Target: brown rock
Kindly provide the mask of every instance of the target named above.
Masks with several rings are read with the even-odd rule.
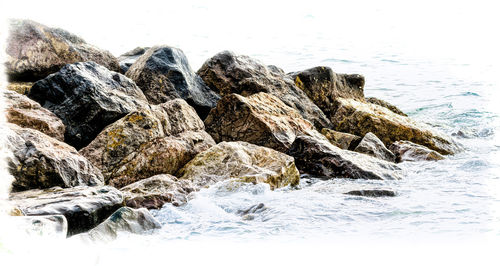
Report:
[[[33,84],[33,82],[9,82],[7,85],[6,89],[12,91],[16,92],[20,94],[27,95]]]
[[[381,106],[386,108],[397,114],[404,116],[408,116],[397,107],[383,100],[373,97],[367,97],[366,100],[367,102]]]
[[[409,141],[397,141],[389,146],[389,148],[397,157],[397,162],[408,161],[421,161],[419,160],[435,161],[445,159],[442,155],[435,151],[431,150],[424,146],[413,143]]]
[[[324,127],[321,131],[321,132],[332,144],[342,149],[346,149],[353,150],[358,145],[361,140],[362,139],[358,136],[353,135],[348,133],[340,132],[333,130],[325,128]]]
[[[370,132],[368,132],[359,143],[354,150],[356,152],[363,153],[373,157],[392,162],[396,162],[396,157],[391,151],[387,149],[383,143],[377,136]]]

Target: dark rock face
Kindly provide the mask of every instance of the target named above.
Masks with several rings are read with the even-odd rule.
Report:
[[[28,96],[38,102],[44,107],[51,111],[62,120],[66,127],[65,138],[66,142],[78,149],[85,146],[92,141],[103,128],[138,108],[147,104],[147,100],[142,92],[133,81],[118,73],[110,71],[94,62],[84,62],[67,65],[57,72],[35,83],[30,91]]]
[[[118,59],[120,67],[121,73],[126,73],[132,64],[136,62],[138,58],[146,52],[150,47],[136,47],[136,48],[130,51],[119,56]]]
[[[8,134],[8,148],[12,151],[13,155],[8,161],[10,173],[16,178],[12,185],[14,191],[18,191],[36,188],[47,188],[55,186],[70,187],[85,185],[102,185],[104,179],[100,171],[95,167],[84,157],[78,154],[74,148],[66,144],[35,130],[27,128],[23,128],[10,124],[12,134]]]
[[[344,150],[337,147],[324,140],[320,140],[307,136],[298,136],[287,153],[294,157],[296,166],[301,172],[321,177],[330,178],[374,179],[383,180],[389,180],[400,179],[401,170],[396,164],[377,159],[366,155]]]
[[[58,187],[42,190],[30,190],[22,192],[12,193],[10,198],[11,202],[29,216],[48,215],[56,215],[60,214],[66,217],[68,224],[68,235],[71,235],[87,231],[103,221],[116,210],[122,206],[123,198],[121,192],[114,188],[105,186],[103,187],[93,187],[79,186],[79,187],[63,189]]]
[[[176,98],[181,98],[194,107],[201,118],[205,118],[208,113],[216,104],[219,99],[219,95],[208,88],[200,77],[193,72],[184,53],[179,49],[167,46],[157,46],[149,49],[141,56],[137,60],[128,70],[126,75],[136,82],[138,86],[142,89],[149,102],[153,104],[160,104]]]
[[[329,142],[338,147],[342,149],[354,150],[357,146],[361,140],[362,139],[358,136],[353,135],[348,133],[340,132],[333,130],[325,128],[324,127],[321,131],[321,135],[322,134],[327,138]]]
[[[409,141],[397,141],[389,146],[389,149],[395,154],[397,158],[397,162],[408,161],[422,161],[420,160],[435,161],[445,159],[441,154],[435,151],[431,150],[424,146],[413,143]]]
[[[330,126],[330,122],[323,112],[310,100],[304,92],[295,86],[294,82],[280,69],[274,66],[268,67],[249,57],[235,54],[227,50],[217,54],[205,62],[203,66],[197,72],[200,76],[211,89],[224,96],[234,93],[244,96],[249,96],[261,92],[269,93],[277,97],[287,105],[298,111],[303,118],[311,122],[315,127],[319,129]]]
[[[4,98],[6,101],[6,111],[7,121],[20,126],[37,130],[60,141],[64,141],[65,126],[59,118],[46,109],[40,106],[41,105],[25,96],[12,91],[5,90],[3,93]]]
[[[50,74],[56,72],[65,65],[77,62],[88,61],[93,61],[113,71],[119,71],[119,67],[118,62],[114,56],[107,51],[101,50],[87,43],[81,38],[61,29],[53,28],[48,27],[30,20],[10,20],[10,26],[6,52],[8,56],[6,64],[6,71],[8,76],[11,81],[35,81],[44,78]]]
[[[406,116],[408,116],[397,107],[383,100],[373,97],[367,97],[366,100],[367,102],[381,106],[386,108],[399,115]]]
[[[396,193],[394,191],[386,190],[356,190],[354,191],[350,191],[346,193],[345,194],[357,196],[374,197],[392,197],[396,196]]]
[[[384,144],[377,136],[370,132],[368,132],[354,150],[356,152],[362,153],[384,160],[392,162],[396,162],[396,157],[391,151],[386,148]]]

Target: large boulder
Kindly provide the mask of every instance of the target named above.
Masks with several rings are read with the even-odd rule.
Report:
[[[347,133],[337,131],[330,129],[324,128],[321,130],[321,134],[322,134],[327,138],[329,142],[338,147],[342,149],[354,150],[361,140],[362,139],[358,136],[357,136]]]
[[[125,197],[125,204],[130,207],[135,208],[160,209],[166,203],[171,203],[175,206],[179,206],[185,204],[188,199],[188,195],[195,190],[190,181],[188,180],[179,180],[174,176],[166,174],[162,174],[143,179],[141,180],[126,186],[120,189],[123,193]]]
[[[396,162],[396,157],[391,151],[387,149],[383,142],[374,134],[369,131],[363,138],[354,150],[356,152],[363,153],[373,157],[392,162]]]
[[[397,107],[383,100],[373,97],[367,97],[365,100],[370,103],[378,105],[386,108],[399,115],[406,116],[408,116]]]
[[[116,211],[108,218],[103,222],[88,232],[73,237],[75,237],[85,241],[97,241],[108,242],[114,240],[121,234],[145,234],[155,229],[161,228],[161,224],[157,221],[147,209],[134,209],[127,207],[122,207]]]
[[[309,121],[319,129],[330,126],[330,122],[323,112],[312,102],[302,90],[298,88],[290,78],[280,69],[274,66],[265,66],[260,62],[247,56],[237,55],[227,50],[217,54],[205,62],[203,66],[197,72],[209,87],[221,95],[224,96],[234,93],[244,96],[249,96],[261,92],[265,92],[274,95],[286,104],[299,112],[301,116]]]
[[[21,192],[11,193],[10,200],[12,204],[20,209],[28,216],[51,215],[64,215],[68,223],[68,235],[71,235],[87,231],[103,221],[116,210],[122,206],[123,200],[122,193],[115,188],[106,186],[102,187],[92,187],[81,186],[77,187],[64,189],[57,187],[44,190],[29,190]]]
[[[82,156],[72,147],[33,129],[19,127],[10,123],[11,134],[8,134],[7,145],[13,156],[8,158],[9,172],[16,178],[12,185],[12,189],[16,191],[38,188],[47,188],[55,186],[66,187],[71,187],[83,185],[103,185],[103,177],[99,169],[93,166],[86,158]]]
[[[259,146],[244,142],[222,142],[205,151],[200,153],[183,168],[179,172],[180,179],[186,179],[192,181],[196,187],[205,187],[217,182],[233,178],[243,182],[262,183],[268,183],[272,189],[283,187],[289,185],[296,186],[299,182],[300,176],[292,157],[272,149]]]
[[[86,43],[83,39],[64,30],[56,28],[51,28],[30,20],[22,20],[12,19],[10,23],[9,36],[7,40],[7,47],[6,51],[7,57],[6,68],[6,72],[10,80],[15,81],[35,81],[44,78],[50,74],[56,72],[65,65],[77,62],[89,61],[93,61],[113,71],[119,71],[119,67],[118,62],[114,56],[108,52]]]
[[[409,161],[419,161],[424,160],[431,161],[435,161],[444,159],[445,157],[435,151],[431,150],[424,146],[413,143],[409,141],[397,141],[390,145],[389,148],[396,156],[396,162]]]
[[[159,104],[177,98],[182,98],[195,108],[200,117],[204,118],[211,108],[215,107],[216,103],[220,98],[218,94],[208,88],[200,77],[193,72],[184,53],[179,49],[167,46],[156,46],[149,49],[141,56],[137,60],[127,71],[126,75],[135,81],[143,91],[150,103],[155,104]]]
[[[44,107],[50,110],[62,120],[66,127],[65,138],[66,142],[78,149],[83,147],[92,141],[103,128],[147,103],[145,96],[133,81],[121,74],[109,70],[93,62],[84,62],[67,65],[58,72],[50,75],[44,79],[36,82],[31,89],[28,96],[38,102]]]
[[[198,153],[211,147],[215,143],[211,136],[204,131],[204,124],[197,115],[194,109],[181,99],[175,99],[159,105],[141,109],[131,113],[105,128],[88,146],[79,151],[101,170],[105,178],[106,183],[118,187],[122,187],[142,179],[161,174],[174,174]]]
[[[31,128],[39,131],[60,141],[64,141],[65,126],[59,118],[36,102],[24,95],[12,91],[4,90],[3,93],[6,105],[6,111],[7,121],[10,123],[16,124],[22,127]]]
[[[138,58],[146,52],[150,47],[136,47],[136,48],[121,55],[118,58],[121,73],[126,73],[132,64],[136,62]]]
[[[285,152],[293,142],[297,135],[307,135],[316,136],[322,138],[321,134],[316,131],[311,123],[303,118],[296,110],[288,106],[275,96],[262,92],[245,97],[237,94],[230,94],[224,97],[218,102],[217,107],[213,109],[205,120],[206,130],[213,137],[216,142],[227,141],[244,141],[261,146],[269,147],[278,151]]]
[[[402,174],[400,169],[396,164],[378,159],[367,155],[341,149],[333,145],[327,141],[307,136],[298,136],[287,153],[295,158],[295,162],[297,167],[301,172],[321,177],[330,178],[372,179],[383,180],[389,180],[400,179]]]

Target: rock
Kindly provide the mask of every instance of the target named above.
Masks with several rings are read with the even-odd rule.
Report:
[[[133,63],[137,61],[137,59],[147,51],[150,47],[136,47],[136,48],[130,51],[119,56],[118,59],[121,72],[122,73],[126,73],[127,71]]]
[[[33,82],[9,82],[7,85],[6,89],[12,91],[16,92],[20,94],[27,95],[33,84]]]
[[[237,55],[227,50],[217,54],[205,62],[203,66],[197,72],[209,87],[221,95],[224,96],[234,93],[244,96],[249,96],[261,92],[265,92],[274,95],[287,105],[298,111],[303,118],[311,122],[316,127],[320,129],[326,127],[330,127],[331,123],[325,115],[307,96],[304,92],[295,86],[294,82],[280,69],[274,66],[267,67],[258,61],[247,56]]]
[[[370,132],[368,132],[363,138],[354,150],[356,152],[362,153],[384,160],[392,162],[396,162],[396,157],[391,151],[386,148],[384,144],[377,136]]]
[[[180,179],[191,180],[196,187],[205,187],[221,181],[233,178],[243,182],[260,183],[268,183],[272,189],[283,187],[288,185],[295,186],[299,183],[300,176],[292,157],[274,150],[244,142],[221,142],[196,156],[179,171]]]
[[[389,146],[389,148],[396,156],[396,162],[409,161],[417,161],[421,160],[434,161],[445,159],[442,155],[435,151],[431,150],[424,146],[413,143],[409,141],[397,141]]]
[[[11,20],[6,52],[7,56],[6,71],[10,81],[35,81],[44,78],[50,74],[59,71],[60,68],[67,64],[86,61],[93,61],[113,71],[119,71],[119,67],[118,62],[114,56],[107,51],[101,50],[96,47],[86,43],[83,39],[64,30],[56,28],[51,28],[30,20],[20,20],[14,19]]]
[[[397,114],[404,116],[408,116],[397,107],[383,100],[373,97],[367,97],[366,100],[367,102],[381,106],[386,108]]]
[[[133,208],[160,209],[166,203],[171,203],[175,206],[179,206],[185,204],[188,200],[187,195],[195,190],[191,183],[187,180],[179,180],[174,176],[166,174],[161,174],[141,180],[119,189],[124,193],[126,205]]]
[[[143,179],[160,174],[174,174],[198,153],[207,149],[216,144],[209,134],[204,131],[204,124],[197,115],[194,109],[181,99],[177,99],[149,108],[144,108],[131,113],[105,128],[88,146],[80,150],[81,154],[87,158],[103,172],[106,183],[118,187],[122,187]]]
[[[270,94],[261,92],[246,97],[236,94],[230,94],[222,98],[218,103],[216,108],[212,109],[205,121],[206,129],[216,142],[225,141],[245,141],[254,144],[274,149],[285,153],[298,135],[309,135],[323,138],[323,136],[316,131],[311,123],[303,118],[297,111],[283,103],[280,99]]]
[[[118,73],[110,71],[94,62],[84,62],[67,65],[57,72],[35,83],[29,93],[29,97],[40,103],[44,107],[51,111],[62,120],[66,127],[65,138],[66,142],[78,149],[82,148],[92,141],[103,128],[138,108],[148,103],[141,90],[135,85],[133,81]]]
[[[75,236],[85,241],[99,241],[108,242],[117,238],[121,234],[125,233],[130,234],[145,234],[155,229],[161,228],[160,224],[151,214],[148,210],[143,208],[139,209],[134,209],[127,207],[121,207],[102,223],[88,232]]]
[[[339,178],[368,179],[389,180],[400,179],[402,170],[396,164],[378,159],[367,155],[341,149],[331,144],[325,140],[320,140],[307,136],[298,136],[295,140],[290,149],[288,154],[294,157],[298,169],[303,173],[307,173],[316,176],[327,178]]]
[[[12,205],[16,206],[22,210],[27,216],[50,215],[64,215],[68,223],[68,235],[71,235],[87,231],[103,221],[116,210],[121,207],[123,200],[122,193],[116,189],[108,186],[94,187],[78,186],[80,187],[68,188],[64,189],[57,187],[44,190],[30,190],[21,192],[11,193],[10,198]]]
[[[21,128],[16,125],[10,124],[9,126],[12,132],[8,137],[7,145],[13,156],[8,159],[9,171],[16,179],[12,184],[12,190],[17,191],[38,188],[47,188],[55,186],[67,187],[71,187],[83,185],[103,185],[103,177],[100,171],[95,167],[84,157],[78,154],[74,148],[66,144],[35,130],[27,128]]]
[[[290,74],[297,86],[306,93],[309,98],[327,115],[333,113],[335,108],[335,100],[340,97],[364,101],[364,94],[363,89],[365,82],[363,75],[353,74],[338,74],[333,72],[331,68],[321,66]]]
[[[243,210],[238,210],[236,213],[236,214],[241,215],[243,220],[254,220],[255,218],[255,214],[258,214],[268,210],[268,206],[267,208],[263,203],[259,203],[259,204],[254,205],[247,209]]]
[[[379,137],[382,142],[387,146],[398,140],[407,140],[425,146],[442,154],[452,154],[461,150],[460,146],[449,137],[433,129],[429,126],[415,121],[407,117],[396,114],[386,108],[374,104],[361,102],[349,99],[338,98],[336,104],[337,108],[336,112],[332,114],[331,119],[334,126],[332,129],[343,132],[345,132],[360,136],[364,136],[366,133],[371,132]]]
[[[394,191],[386,190],[381,190],[375,189],[373,190],[360,190],[350,191],[346,193],[345,194],[357,196],[374,197],[392,197],[396,196],[396,193]]]
[[[128,70],[126,75],[135,81],[143,91],[150,103],[155,104],[159,104],[177,98],[182,98],[195,108],[200,117],[205,118],[208,113],[216,104],[219,99],[219,95],[208,88],[200,77],[193,72],[184,53],[179,49],[167,46],[156,46],[149,49],[141,56],[137,60]]]
[[[333,130],[325,128],[324,127],[321,131],[321,135],[322,134],[327,138],[329,142],[338,147],[342,149],[354,150],[354,148],[358,145],[361,140],[362,139],[358,136],[353,135],[348,133],[340,132]]]
[[[6,105],[6,111],[7,121],[10,123],[16,124],[20,126],[37,130],[60,141],[64,141],[65,126],[59,118],[46,109],[40,106],[41,105],[25,96],[15,92],[4,90],[3,93]]]
[[[21,216],[13,218],[18,228],[26,233],[31,236],[41,236],[45,237],[52,236],[66,238],[68,231],[68,224],[65,216],[61,215],[42,215],[40,216]]]

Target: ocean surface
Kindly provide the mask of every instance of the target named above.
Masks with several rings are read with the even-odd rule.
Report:
[[[139,46],[167,44],[183,49],[195,71],[209,58],[219,51],[230,50],[256,58],[267,64],[278,66],[289,72],[316,66],[330,66],[335,72],[363,74],[366,79],[365,96],[383,99],[397,106],[412,118],[425,123],[455,138],[466,151],[436,162],[405,162],[400,164],[405,174],[403,179],[395,181],[345,180],[341,179],[321,180],[302,178],[299,189],[287,188],[271,191],[266,184],[233,186],[223,182],[196,193],[187,205],[178,208],[168,204],[153,213],[164,228],[147,236],[127,236],[134,241],[118,241],[106,247],[114,250],[112,254],[123,255],[141,245],[159,246],[186,240],[215,241],[305,241],[345,239],[444,239],[463,240],[500,238],[500,134],[498,101],[499,81],[498,54],[493,47],[497,44],[488,39],[487,16],[480,16],[481,12],[492,12],[487,8],[479,10],[459,5],[448,8],[448,16],[421,6],[397,6],[397,12],[387,6],[356,9],[356,4],[339,8],[330,5],[326,11],[315,0],[307,9],[291,5],[283,9],[261,5],[237,7],[230,3],[206,5],[201,1],[177,4],[177,9],[134,7],[122,10],[121,29],[107,27],[104,18],[96,18],[92,25],[77,22],[83,15],[69,21],[68,14],[55,18],[34,13],[32,18],[48,25],[62,27],[84,37],[87,41],[118,55]],[[345,195],[350,189],[391,189],[397,193],[397,197],[371,198]],[[262,203],[266,209],[243,218],[237,212]],[[462,13],[476,12],[474,27],[460,24]],[[143,13],[141,20],[126,20],[134,8]],[[417,21],[427,9],[426,21]],[[248,7],[249,12],[240,12]]]

